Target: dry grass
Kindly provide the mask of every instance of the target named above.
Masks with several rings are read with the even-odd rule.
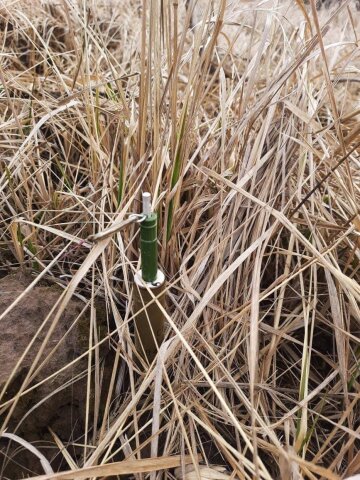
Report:
[[[89,333],[87,422],[83,425],[82,454],[75,458],[70,455],[73,439],[54,438],[54,447],[64,455],[68,468],[90,467],[126,458],[201,454],[205,463],[226,465],[236,478],[333,479],[360,471],[359,373],[360,275],[359,90],[359,15],[355,3],[347,0],[317,12],[313,0],[306,6],[303,1],[165,1],[79,2],[64,0],[55,4],[36,1],[30,4],[7,0],[1,5],[0,122],[1,185],[0,238],[1,270],[7,272],[20,266],[33,270],[33,285],[43,277],[65,287],[53,321],[58,322],[67,301],[76,293],[93,313],[97,298],[106,299],[110,343],[116,354],[104,415],[96,411],[101,388],[97,338]],[[159,216],[161,264],[168,279],[167,338],[155,363],[142,374],[134,364],[133,324],[131,310],[132,276],[138,264],[137,227],[132,224],[92,245],[87,239],[138,210],[141,190],[151,190]],[[29,387],[37,388],[32,375],[41,365],[41,351],[17,393],[26,397]],[[19,395],[1,404],[4,429],[16,408]],[[173,478],[171,469],[150,478]],[[97,328],[93,314],[91,331]]]

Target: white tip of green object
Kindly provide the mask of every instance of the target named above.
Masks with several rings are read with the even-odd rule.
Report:
[[[151,194],[148,192],[143,192],[142,196],[142,200],[143,214],[147,215],[151,214]]]

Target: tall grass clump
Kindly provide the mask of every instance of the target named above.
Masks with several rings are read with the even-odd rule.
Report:
[[[189,456],[194,464],[223,465],[237,479],[336,479],[360,472],[359,441],[360,310],[359,121],[360,20],[355,2],[346,0],[321,9],[314,1],[143,0],[94,2],[66,0],[57,3],[38,1],[2,2],[0,13],[0,235],[1,274],[20,269],[32,272],[32,288],[42,280],[62,286],[63,294],[46,329],[52,330],[71,298],[78,298],[91,317],[87,355],[85,418],[80,438],[61,438],[61,432],[54,432],[50,458],[61,457],[66,468],[75,470],[127,459],[138,460],[150,457]],[[130,213],[139,212],[141,191],[151,191],[159,220],[160,262],[168,280],[167,335],[155,362],[144,371],[136,363],[131,306],[133,275],[138,265],[138,228],[135,223],[93,242],[90,237],[126,219]],[[19,401],[39,388],[35,376],[45,364],[38,359],[10,399],[3,389],[0,401],[2,432],[16,433],[11,422]],[[113,353],[108,382],[99,358],[99,348],[106,343]],[[98,338],[95,312],[101,308],[107,333]],[[174,479],[171,467],[152,474],[152,478]]]

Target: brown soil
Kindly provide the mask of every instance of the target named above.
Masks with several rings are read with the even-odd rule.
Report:
[[[36,446],[54,463],[55,469],[59,468],[63,459],[51,457],[54,450],[54,441],[49,429],[53,430],[64,443],[78,438],[84,430],[84,414],[86,377],[82,376],[87,371],[87,356],[74,365],[21,398],[16,407],[7,426],[7,432],[15,433]],[[36,287],[0,321],[1,330],[0,345],[0,389],[2,390],[11,373],[25,350],[61,294],[60,288],[41,285]],[[41,357],[40,363],[47,359],[45,365],[32,381],[30,386],[42,380],[69,363],[87,350],[89,323],[88,318],[83,316],[73,325],[84,306],[80,300],[72,299],[68,305],[49,340]],[[25,476],[44,473],[37,458],[5,439],[0,439],[0,478],[21,478]],[[52,317],[38,335],[29,352],[18,367],[1,403],[11,399],[19,391],[52,322]],[[32,280],[29,276],[20,273],[0,279],[0,315],[19,296]],[[11,405],[0,409],[0,419],[2,424],[8,413]],[[57,347],[56,351],[50,354]]]

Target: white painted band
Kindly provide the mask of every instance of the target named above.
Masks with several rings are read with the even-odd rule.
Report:
[[[142,272],[141,270],[136,273],[134,277],[134,280],[136,284],[137,285],[141,288],[145,288],[154,289],[160,287],[165,281],[165,277],[164,273],[160,270],[158,268],[156,279],[152,282],[144,282],[143,278],[142,277]]]

